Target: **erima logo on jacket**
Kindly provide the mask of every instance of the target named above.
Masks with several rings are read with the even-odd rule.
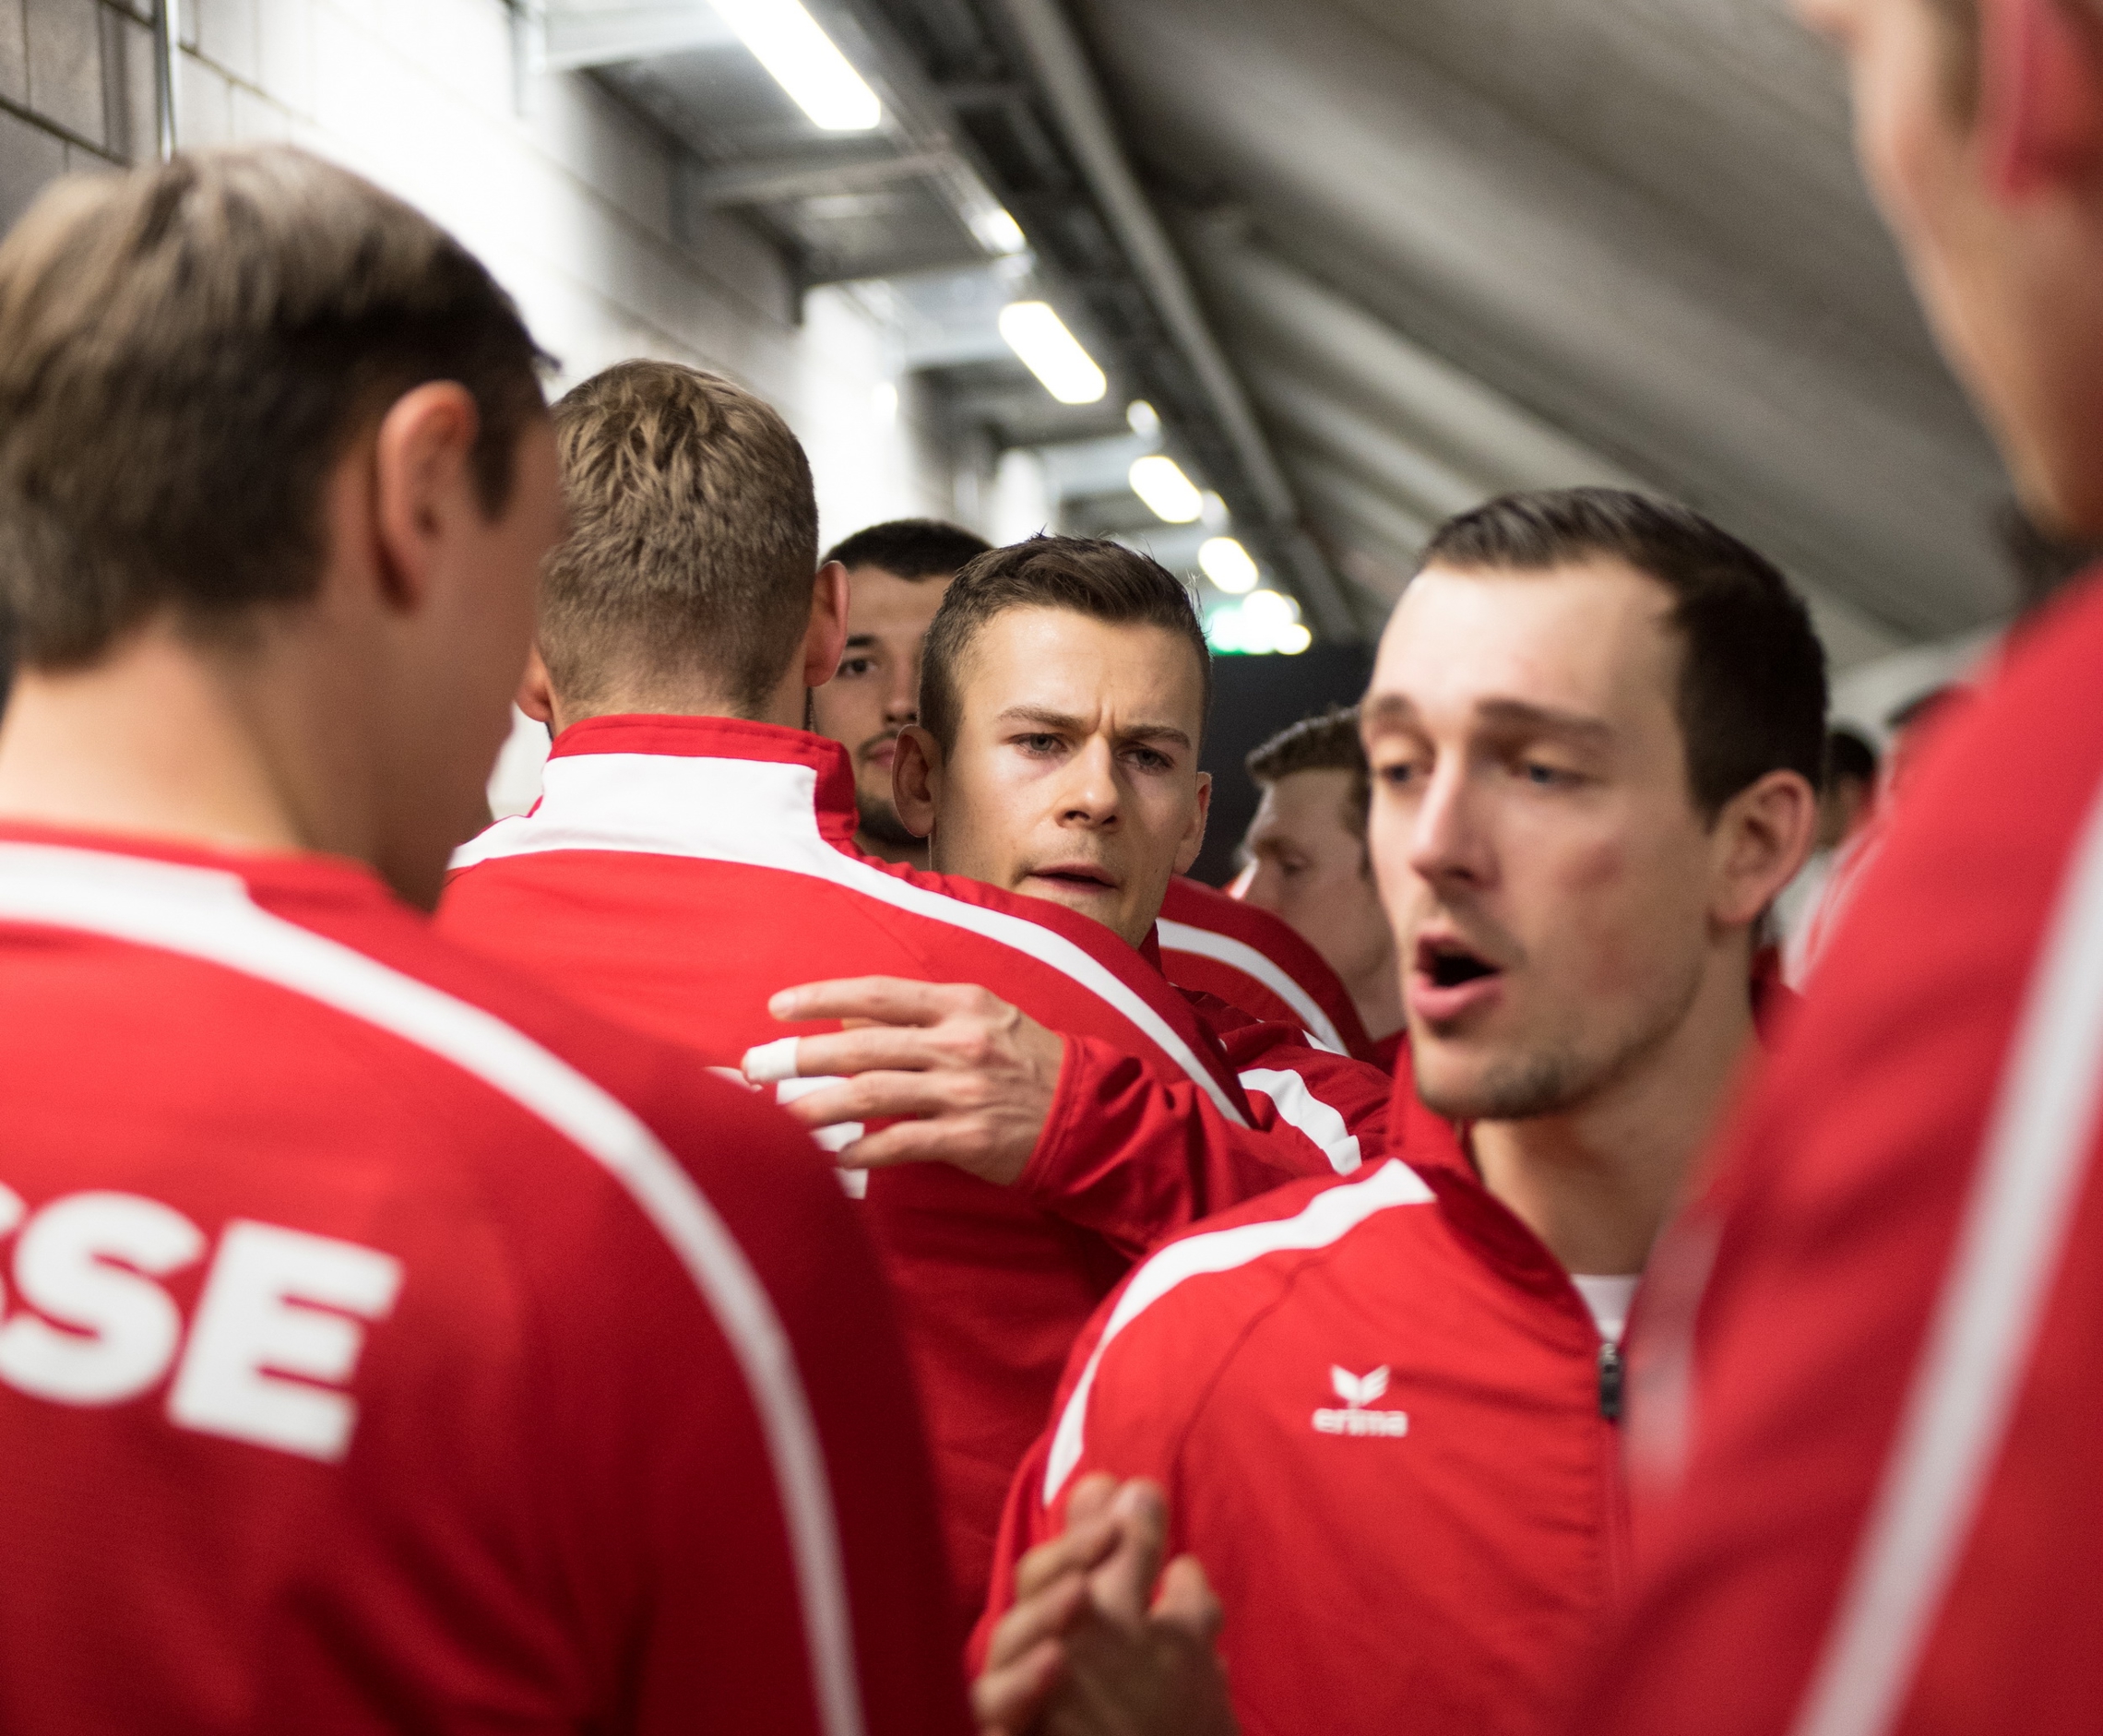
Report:
[[[1384,1364],[1360,1376],[1341,1367],[1332,1365],[1329,1374],[1334,1394],[1343,1401],[1344,1409],[1316,1409],[1313,1414],[1313,1426],[1317,1432],[1333,1434],[1398,1437],[1408,1433],[1408,1417],[1406,1411],[1392,1409],[1377,1410],[1367,1408],[1387,1392],[1391,1369]]]

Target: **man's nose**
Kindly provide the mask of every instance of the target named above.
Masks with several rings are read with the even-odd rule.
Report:
[[[1108,825],[1118,817],[1121,797],[1113,755],[1107,743],[1089,741],[1068,762],[1067,776],[1061,791],[1061,817],[1093,826]]]
[[[1476,792],[1464,765],[1455,761],[1439,765],[1434,770],[1408,826],[1408,866],[1421,878],[1435,883],[1457,879],[1479,884],[1491,878],[1490,852]]]
[[[909,724],[917,720],[918,672],[910,667],[894,669],[890,675],[884,701],[884,714],[886,723],[896,725]]]

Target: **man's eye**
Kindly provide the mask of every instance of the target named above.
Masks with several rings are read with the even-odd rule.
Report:
[[[837,672],[839,678],[854,678],[869,674],[875,668],[874,660],[865,657],[856,657],[844,660]]]
[[[1172,765],[1168,756],[1156,750],[1143,748],[1135,750],[1130,757],[1147,770],[1156,771],[1170,769]]]
[[[1049,753],[1056,751],[1061,744],[1059,736],[1045,732],[1037,732],[1023,735],[1017,738],[1017,743],[1030,753]]]
[[[1569,789],[1582,780],[1579,775],[1567,769],[1535,761],[1525,761],[1519,767],[1521,775],[1531,786],[1542,789]]]
[[[1397,790],[1407,789],[1420,780],[1422,768],[1414,761],[1395,761],[1376,767],[1375,775],[1381,782]]]

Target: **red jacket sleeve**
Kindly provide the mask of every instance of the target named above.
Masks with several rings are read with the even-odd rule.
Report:
[[[1254,1124],[1242,1128],[1227,1121],[1196,1086],[1167,1084],[1135,1058],[1099,1040],[1069,1038],[1052,1112],[1017,1186],[1037,1207],[1095,1231],[1134,1258],[1189,1224],[1297,1179],[1351,1171],[1384,1152],[1392,1080],[1372,1064],[1309,1047],[1301,1032],[1285,1026],[1254,1022],[1206,996],[1194,998],[1248,1094]]]

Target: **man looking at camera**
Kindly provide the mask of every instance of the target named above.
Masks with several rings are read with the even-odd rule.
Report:
[[[858,531],[831,549],[823,560],[845,568],[849,589],[847,636],[842,659],[832,679],[810,692],[814,730],[846,748],[854,771],[860,824],[854,843],[864,854],[921,869],[927,868],[925,842],[902,826],[891,799],[892,766],[898,731],[915,719],[920,684],[921,643],[956,571],[992,546],[975,533],[937,519],[915,518],[885,522]]]

